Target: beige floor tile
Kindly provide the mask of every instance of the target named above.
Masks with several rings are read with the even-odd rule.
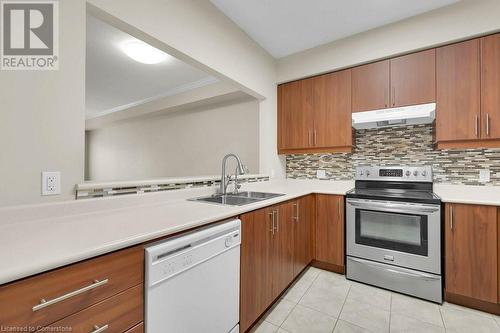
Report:
[[[283,298],[293,302],[298,303],[303,296],[310,287],[312,283],[313,282],[311,282],[299,280],[293,284],[285,293],[283,297]]]
[[[319,312],[300,305],[297,305],[292,311],[283,324],[282,328],[292,333],[330,333],[333,331],[336,320],[331,317]]]
[[[278,331],[279,327],[270,323],[266,321],[261,321],[252,328],[251,333],[275,333]]]
[[[313,284],[299,302],[299,304],[313,309],[319,311],[336,318],[340,315],[341,310],[349,291],[350,286],[346,284],[344,285],[325,286],[321,284]]]
[[[430,333],[445,333],[445,329],[441,326],[438,326],[425,322],[406,316],[400,314],[392,313],[391,316],[390,329],[390,333],[419,333],[423,332]]]
[[[375,332],[381,332],[385,333],[389,331],[390,312],[382,309],[381,307],[375,306],[365,302],[359,302],[351,298],[350,295],[352,291],[352,286],[339,318],[340,319],[372,331]]]
[[[358,283],[352,283],[350,291],[348,297],[348,299],[355,301],[372,305],[378,308],[383,310],[390,311],[391,301],[391,292],[378,288]]]
[[[292,310],[295,307],[296,303],[290,301],[285,299],[280,299],[268,312],[263,319],[266,321],[277,326],[281,325]]]
[[[338,320],[335,327],[334,332],[335,333],[371,333],[371,331],[361,327],[342,320]]]
[[[321,271],[317,278],[316,279],[313,284],[322,286],[326,287],[330,287],[342,285],[351,285],[351,282],[346,279],[344,275],[337,274],[332,272],[325,271]]]
[[[468,333],[472,332],[477,333],[500,333],[500,326],[495,321],[491,315],[479,314],[473,312],[473,311],[457,309],[455,306],[444,306],[440,308],[446,330],[450,330],[459,333]]]
[[[444,302],[441,307],[443,309],[449,309],[449,308],[474,314],[490,318],[491,318],[495,317],[492,314],[478,310],[466,307],[456,304],[445,302]]]
[[[282,328],[279,328],[277,332],[278,333],[290,333],[290,332]]]
[[[416,298],[395,293],[392,293],[392,303],[391,307],[392,313],[396,313],[419,320],[428,323],[442,327],[444,326],[439,309],[439,305],[434,303],[422,300]]]

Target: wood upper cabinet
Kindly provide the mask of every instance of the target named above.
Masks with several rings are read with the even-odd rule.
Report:
[[[479,39],[476,39],[468,41],[437,48],[437,101],[436,138],[438,142],[443,141],[451,141],[472,140],[480,137],[480,85],[480,56]]]
[[[315,148],[342,147],[350,148],[353,142],[352,138],[351,117],[351,69],[323,75],[313,78],[313,93],[314,123],[313,142]]]
[[[498,303],[498,244],[497,207],[491,206],[456,204],[446,204],[445,217],[445,292],[494,303]]]
[[[284,84],[278,86],[278,153],[323,152],[352,151],[351,110],[351,70],[345,70]]]
[[[435,65],[436,59],[435,49],[423,51],[361,66],[352,69],[352,112],[368,111],[387,108],[429,103],[436,101],[436,85],[435,81],[436,73],[436,69]]]
[[[390,94],[391,98],[390,103],[390,107],[395,107],[420,104],[431,103],[436,101],[436,49],[428,50],[398,57],[390,60],[390,83],[391,89]]]
[[[314,219],[314,197],[311,195],[297,199],[292,205],[293,209],[293,213],[292,217],[294,229],[293,233],[294,237],[294,276],[297,276],[311,261],[313,256],[312,239],[312,230]]]
[[[482,124],[481,131],[483,139],[500,139],[500,34],[496,34],[481,38],[481,102]]]
[[[316,212],[315,235],[315,259],[321,262],[333,265],[339,270],[343,270],[344,266],[344,197],[331,195],[316,195]]]
[[[269,207],[241,215],[241,226],[242,232],[241,236],[240,293],[240,324],[242,332],[246,331],[253,323],[267,308],[273,302],[272,291],[272,282],[273,270],[272,263],[273,222],[272,215],[275,207]]]
[[[387,60],[356,67],[352,69],[352,112],[368,111],[370,110],[383,109],[389,107],[390,81],[390,61]]]
[[[313,79],[306,79],[283,84],[278,86],[278,145],[279,149],[304,149],[312,146],[314,124],[313,113],[312,89]]]

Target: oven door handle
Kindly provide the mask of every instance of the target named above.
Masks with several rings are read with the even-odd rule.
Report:
[[[418,279],[431,280],[438,280],[441,278],[440,277],[420,272],[418,273],[413,273],[395,269],[389,268],[387,268],[387,264],[382,264],[368,261],[351,257],[348,257],[348,261],[349,260],[365,265],[370,266],[378,270],[381,270],[396,274]]]
[[[370,209],[389,210],[396,211],[404,213],[408,212],[429,213],[436,212],[440,210],[439,206],[418,205],[410,204],[402,204],[391,202],[383,202],[361,201],[347,200],[347,204],[356,207],[360,207]]]

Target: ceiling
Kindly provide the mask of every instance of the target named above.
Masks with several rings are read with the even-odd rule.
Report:
[[[365,31],[388,24],[438,8],[458,2],[458,0],[299,0],[259,0],[245,1],[223,0],[210,0],[213,4],[240,27],[275,58],[280,58],[307,49]]]
[[[86,118],[92,118],[119,111],[143,104],[158,99],[184,92],[217,82],[217,79],[173,57],[164,62],[156,64],[142,64],[132,59],[123,53],[120,47],[123,43],[136,39],[130,35],[113,27],[91,15],[87,13],[86,64]]]

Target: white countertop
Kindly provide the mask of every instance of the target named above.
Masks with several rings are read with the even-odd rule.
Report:
[[[354,186],[354,181],[294,180],[288,179],[246,184],[242,185],[242,190],[252,190],[286,194],[279,197],[239,207],[188,201],[185,199],[214,193],[215,188],[200,188],[144,194],[81,200],[56,203],[0,208],[0,243],[2,247],[0,254],[0,284],[25,277],[85,259],[213,222],[236,216],[246,212],[312,193],[332,194],[343,195]],[[446,202],[458,202],[475,204],[500,205],[500,187],[441,185],[435,185],[435,192]]]

